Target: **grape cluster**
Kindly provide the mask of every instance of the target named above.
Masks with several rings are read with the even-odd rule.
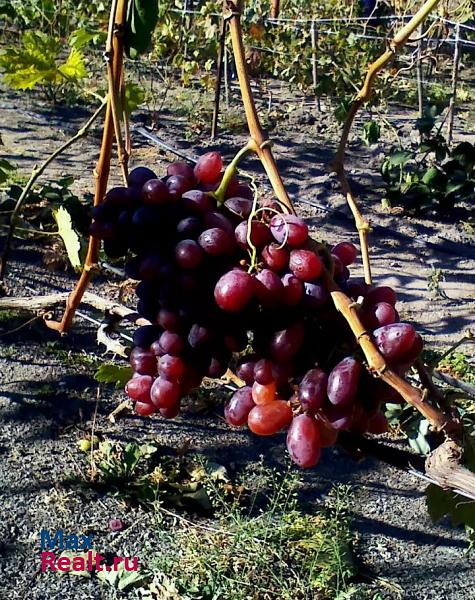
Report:
[[[222,159],[216,151],[202,155],[193,168],[180,160],[169,165],[166,176],[160,179],[149,168],[139,167],[130,172],[127,187],[115,187],[108,192],[103,203],[94,209],[91,233],[104,240],[104,251],[112,258],[127,256],[126,274],[137,281],[138,312],[152,324],[136,329],[130,362],[135,373],[125,388],[138,414],[145,416],[158,412],[167,419],[179,414],[181,398],[200,385],[204,377],[220,378],[231,366],[245,385],[234,393],[224,408],[225,421],[234,426],[246,425],[257,435],[272,435],[288,427],[287,448],[294,462],[305,468],[318,463],[321,448],[335,443],[340,429],[381,434],[388,426],[381,408],[384,402],[399,400],[390,386],[372,376],[362,366],[363,358],[350,328],[334,306],[321,273],[327,269],[341,289],[357,302],[359,316],[390,366],[402,374],[409,368],[422,350],[422,341],[411,325],[399,322],[394,291],[387,287],[371,287],[350,277],[349,266],[356,260],[357,247],[344,241],[330,249],[310,239],[307,224],[296,215],[283,213],[277,202],[257,207],[250,189],[233,176],[220,203],[214,194],[222,179]]]

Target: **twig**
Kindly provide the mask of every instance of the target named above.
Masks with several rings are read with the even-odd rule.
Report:
[[[4,332],[1,333],[0,336],[1,337],[7,336],[15,333],[19,331],[36,321],[43,318],[43,315],[38,315],[28,320],[17,327],[11,330]]]
[[[77,133],[51,154],[40,166],[33,169],[27,183],[23,189],[21,194],[16,203],[11,216],[9,230],[5,242],[0,260],[0,282],[4,281],[11,249],[11,244],[19,218],[19,214],[25,201],[28,197],[34,184],[52,162],[63,153],[77,141],[85,136],[93,124],[97,119],[106,105],[107,99],[104,99],[102,103],[99,107],[89,119],[77,132]]]
[[[61,322],[47,321],[49,327],[63,333],[69,329],[72,323],[75,312],[91,279],[92,273],[96,267],[99,253],[100,241],[97,237],[90,236],[85,263],[79,280],[67,301],[65,311]],[[101,203],[106,192],[109,174],[114,130],[113,121],[112,101],[109,93],[100,154],[96,169],[96,186],[94,200],[94,207]],[[119,81],[123,65],[122,60],[124,39],[120,36],[114,36],[112,43],[113,54],[112,59],[112,69],[114,81]],[[123,26],[126,16],[127,0],[117,0],[117,8],[115,14],[115,21],[118,26]]]
[[[245,63],[245,53],[242,38],[242,30],[240,21],[242,10],[242,0],[228,0],[224,17],[229,19],[232,44],[236,68],[247,121],[255,152],[258,156],[268,176],[276,196],[291,212],[295,212],[279,173],[271,149],[271,142],[266,138],[260,125],[251,89],[250,82]]]
[[[351,211],[359,234],[365,279],[366,283],[371,284],[372,279],[367,237],[370,230],[369,223],[360,213],[346,175],[345,166],[345,152],[352,126],[356,115],[361,106],[369,100],[371,96],[373,83],[377,75],[389,62],[400,48],[407,42],[411,35],[420,25],[441,0],[427,0],[423,5],[406,25],[396,34],[386,50],[369,68],[363,85],[349,109],[343,128],[336,156],[332,164],[332,168],[337,174],[341,187]]]
[[[107,418],[111,423],[115,423],[116,421],[116,417],[124,411],[127,410],[131,410],[132,406],[132,402],[128,399],[123,401],[109,414]]]
[[[123,85],[123,51],[115,52],[113,46],[113,42],[124,35],[124,20],[118,20],[117,18],[120,14],[121,7],[119,3],[124,4],[126,10],[127,0],[113,0],[110,15],[108,33],[104,55],[107,67],[107,77],[111,111],[117,148],[118,158],[124,184],[127,185],[128,169],[127,170],[128,158],[122,135],[121,126],[121,116],[123,116],[124,107],[121,99],[125,97],[125,92],[121,94]]]

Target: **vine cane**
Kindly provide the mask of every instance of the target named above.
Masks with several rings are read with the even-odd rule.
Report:
[[[346,175],[345,164],[345,152],[352,126],[357,112],[371,97],[373,83],[379,72],[384,68],[397,52],[408,40],[411,34],[415,32],[430,13],[441,0],[427,0],[407,24],[397,33],[389,44],[387,49],[368,69],[363,85],[351,105],[348,112],[343,128],[337,152],[331,167],[338,177],[342,191],[345,196],[353,216],[360,240],[365,280],[366,284],[372,284],[372,279],[368,245],[368,234],[370,230],[369,222],[363,217],[358,207]]]

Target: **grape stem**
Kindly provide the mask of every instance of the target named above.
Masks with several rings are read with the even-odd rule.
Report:
[[[224,203],[226,191],[233,176],[236,173],[239,162],[250,152],[255,152],[255,145],[253,140],[249,140],[245,146],[239,150],[233,159],[226,168],[219,186],[215,192],[209,193],[217,200],[217,206],[219,207]]]
[[[109,88],[100,153],[95,172],[96,182],[94,200],[94,207],[102,202],[106,192],[110,169],[111,155],[114,136],[114,126],[113,95],[118,93],[118,86],[122,78],[123,66],[123,57],[124,39],[122,34],[126,18],[128,0],[116,0],[112,6],[106,50],[110,49],[112,55],[110,59],[112,77],[108,78]],[[79,280],[68,298],[63,316],[60,322],[49,320],[45,321],[47,326],[62,333],[68,331],[72,323],[75,313],[90,282],[93,272],[97,267],[100,245],[99,238],[90,236],[84,267]],[[117,35],[120,30],[121,35]]]
[[[0,260],[0,282],[4,280],[11,249],[11,244],[16,230],[20,212],[34,185],[38,179],[55,159],[62,154],[77,141],[85,136],[102,112],[109,99],[105,98],[95,112],[89,119],[77,132],[77,133],[51,154],[40,166],[33,169],[28,180],[19,197],[16,203],[10,219],[9,229],[7,235]]]
[[[389,43],[385,52],[374,62],[369,67],[363,85],[350,106],[343,127],[338,149],[331,167],[338,177],[343,194],[353,215],[360,239],[365,281],[368,284],[372,284],[372,277],[367,238],[371,229],[369,223],[362,215],[358,207],[345,172],[345,152],[352,126],[358,110],[371,98],[373,83],[378,74],[390,61],[437,5],[441,0],[427,0],[412,18],[394,37]]]
[[[271,142],[265,136],[260,124],[251,88],[246,66],[241,24],[240,20],[242,14],[243,0],[227,0],[227,5],[225,9],[225,18],[229,19],[229,24],[235,64],[247,122],[255,152],[259,158],[266,172],[275,194],[278,199],[292,213],[296,213],[279,174],[271,149]]]

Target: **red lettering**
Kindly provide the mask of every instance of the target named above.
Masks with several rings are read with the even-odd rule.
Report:
[[[95,567],[97,571],[101,571],[103,570],[100,564],[101,560],[103,560],[104,556],[103,558],[99,553],[96,553],[94,558],[95,560]]]
[[[114,558],[113,565],[113,570],[115,571],[119,570],[117,568],[120,563],[123,560],[122,557],[115,556]]]
[[[132,566],[130,566],[129,561],[129,557],[125,557],[124,562],[124,566],[126,571],[138,571],[138,557],[134,557],[133,560]]]
[[[57,562],[57,566],[60,571],[65,572],[69,571],[71,567],[71,563],[70,558],[69,558],[65,556],[62,556],[58,558]]]
[[[51,552],[42,552],[41,555],[41,568],[42,572],[46,572],[48,565],[52,571],[56,571],[57,570],[55,564],[54,566],[54,562],[56,558],[55,553]]]

